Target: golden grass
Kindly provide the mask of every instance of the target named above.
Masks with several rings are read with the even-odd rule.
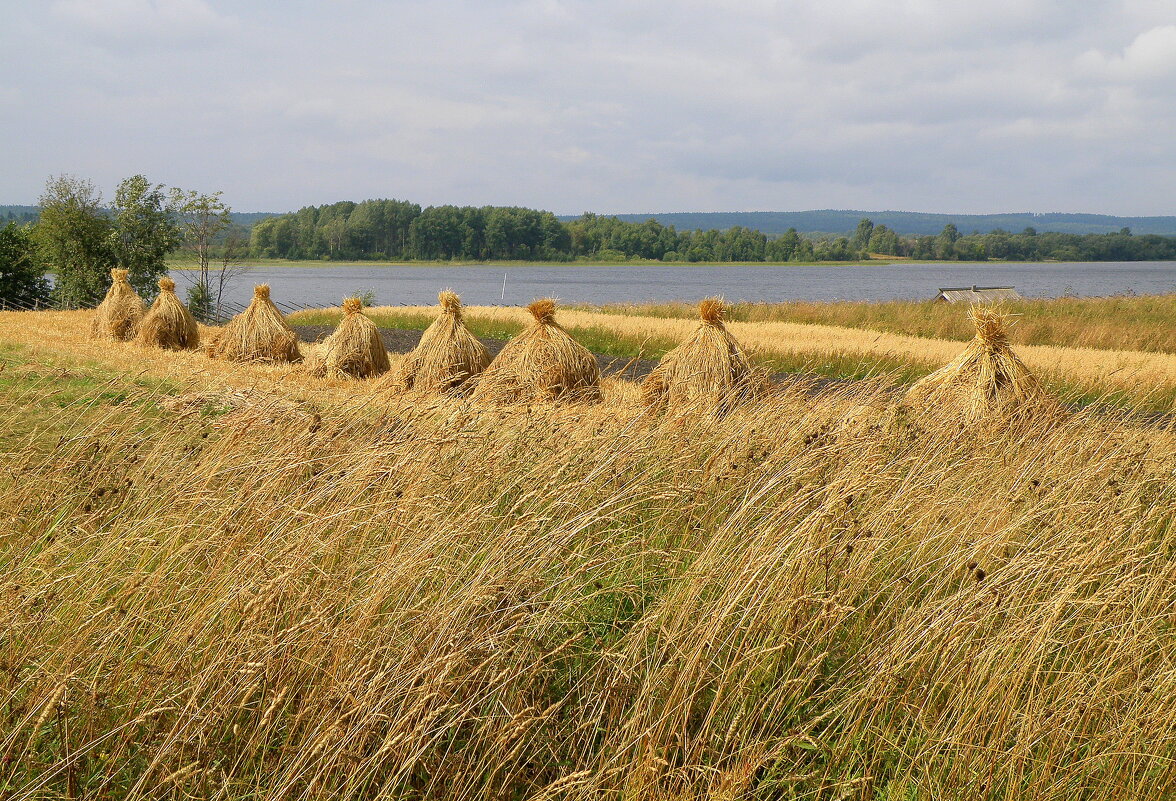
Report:
[[[1176,294],[1159,295],[1032,299],[1005,303],[1009,311],[1023,318],[1013,337],[1015,345],[1049,345],[1097,349],[1176,353],[1176,329],[1170,322],[1176,318]],[[969,340],[973,332],[959,305],[922,301],[735,303],[728,318],[742,322],[782,322],[858,328],[938,339]],[[694,318],[693,304],[671,303],[618,304],[601,308],[606,312],[628,316]]]
[[[183,385],[165,393],[134,385],[57,410],[1,455],[0,660],[0,785],[11,798],[424,799],[966,799],[1057,801],[1171,797],[1176,791],[1176,650],[1172,643],[1176,435],[1093,413],[1059,416],[1030,436],[1006,429],[931,427],[897,414],[882,422],[861,421],[854,410],[886,399],[781,391],[725,417],[663,418],[643,411],[634,384],[604,381],[604,404],[504,407],[367,390],[366,385],[313,378],[289,365],[226,364],[195,354],[86,342],[86,313],[0,313],[0,340],[23,349],[0,375],[0,405],[7,420],[40,410],[58,361],[71,359],[118,382],[146,374]]]

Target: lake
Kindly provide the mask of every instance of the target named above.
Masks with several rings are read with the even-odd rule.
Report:
[[[248,303],[254,283],[270,283],[274,299],[284,305],[305,306],[338,305],[343,297],[372,290],[377,305],[433,305],[440,289],[453,288],[467,305],[523,305],[538,297],[554,296],[565,303],[597,304],[677,300],[694,301],[710,295],[721,295],[729,301],[872,301],[932,298],[940,287],[1013,285],[1023,295],[1031,297],[1098,296],[1129,293],[1150,294],[1176,292],[1176,262],[982,263],[793,266],[739,265],[589,265],[543,266],[380,267],[341,264],[322,267],[251,267],[231,285],[227,300],[238,305]],[[185,286],[185,272],[174,272],[179,287]]]

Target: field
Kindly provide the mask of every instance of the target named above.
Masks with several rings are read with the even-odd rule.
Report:
[[[1166,321],[1176,317],[1176,296],[1026,302],[1009,309],[1018,316],[1011,335],[1021,357],[1059,394],[1084,404],[1097,401],[1155,412],[1170,412],[1176,399],[1176,342]],[[803,372],[831,378],[852,379],[880,376],[907,384],[952,359],[971,335],[966,309],[944,304],[906,302],[875,304],[789,304],[734,307],[730,329],[758,363],[777,371]],[[697,310],[681,305],[564,310],[559,320],[592,350],[620,356],[659,357],[693,329]],[[505,338],[519,331],[529,315],[521,308],[470,307],[466,313],[471,329],[482,336]],[[435,313],[428,307],[378,307],[369,312],[382,326],[424,328]],[[311,311],[294,314],[292,320],[307,323],[335,323],[339,311]]]
[[[0,798],[417,799],[1091,799],[1169,798],[1176,792],[1176,482],[1176,435],[1167,427],[1096,407],[977,427],[891,404],[888,385],[938,366],[960,350],[959,341],[863,328],[843,318],[808,325],[789,319],[737,322],[731,329],[767,363],[858,363],[880,378],[815,394],[793,385],[725,418],[644,412],[635,384],[606,379],[603,405],[491,407],[382,390],[372,383],[313,379],[297,367],[244,366],[85,339],[88,312],[0,313],[1,515]],[[1055,388],[1153,401],[1176,385],[1176,356],[1124,339],[1093,350],[1050,341],[1017,349]],[[692,327],[688,320],[603,311],[561,312],[570,329],[597,348],[660,354]],[[520,328],[521,310],[469,309],[476,330],[506,336]],[[376,309],[381,322],[419,328],[433,309]]]

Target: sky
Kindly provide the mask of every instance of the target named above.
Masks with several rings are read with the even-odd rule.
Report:
[[[120,179],[139,173],[158,183],[204,192],[220,191],[237,211],[283,211],[342,200],[390,197],[431,205],[522,205],[563,214],[820,209],[824,208],[979,213],[1014,211],[1176,215],[1176,0],[729,0],[525,0],[387,0],[0,0],[0,203],[35,203],[49,176],[64,173],[92,179],[109,199]]]

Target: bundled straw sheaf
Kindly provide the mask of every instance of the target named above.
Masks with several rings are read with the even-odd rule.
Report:
[[[185,305],[180,301],[175,292],[175,283],[171,278],[160,278],[158,284],[160,292],[150,309],[144,316],[140,325],[137,340],[140,344],[170,350],[188,350],[197,348],[199,343],[199,333],[196,320]]]
[[[1026,407],[1049,404],[1050,400],[1038,380],[1013,351],[1008,340],[1008,315],[1000,309],[987,306],[972,306],[970,316],[976,327],[976,336],[959,356],[945,366],[916,382],[906,394],[905,403],[910,406],[957,416],[970,422],[992,415],[1007,416]]]
[[[390,361],[376,324],[362,312],[362,300],[356,297],[343,300],[343,318],[333,334],[324,341],[321,349],[308,366],[308,372],[318,376],[335,375],[362,379],[381,375],[390,368]]]
[[[110,339],[118,341],[127,341],[134,338],[143,315],[143,303],[127,280],[129,273],[126,269],[112,269],[110,274],[113,280],[108,292],[97,308],[91,323],[91,337],[99,339]]]
[[[526,307],[535,319],[530,326],[506,345],[477,380],[471,398],[496,403],[515,403],[559,400],[596,402],[601,399],[599,367],[595,358],[587,349],[575,341],[555,320],[556,302],[552,299],[540,299]]]
[[[700,324],[690,338],[666,354],[642,384],[642,400],[646,405],[661,409],[683,407],[702,408],[722,412],[741,402],[752,399],[759,395],[764,385],[763,376],[753,370],[740,345],[725,327],[723,320],[726,308],[720,298],[707,298],[700,302]]]
[[[483,372],[491,362],[490,352],[466,327],[463,320],[462,304],[458,295],[449,290],[443,290],[438,297],[442,313],[424,332],[417,346],[406,357],[392,384],[398,389],[447,394],[463,394],[471,385],[471,380]]]
[[[295,362],[301,359],[297,335],[290,327],[279,310],[270,299],[270,288],[265,283],[255,286],[255,294],[248,308],[234,318],[222,329],[209,346],[208,356],[239,362],[264,361]]]

